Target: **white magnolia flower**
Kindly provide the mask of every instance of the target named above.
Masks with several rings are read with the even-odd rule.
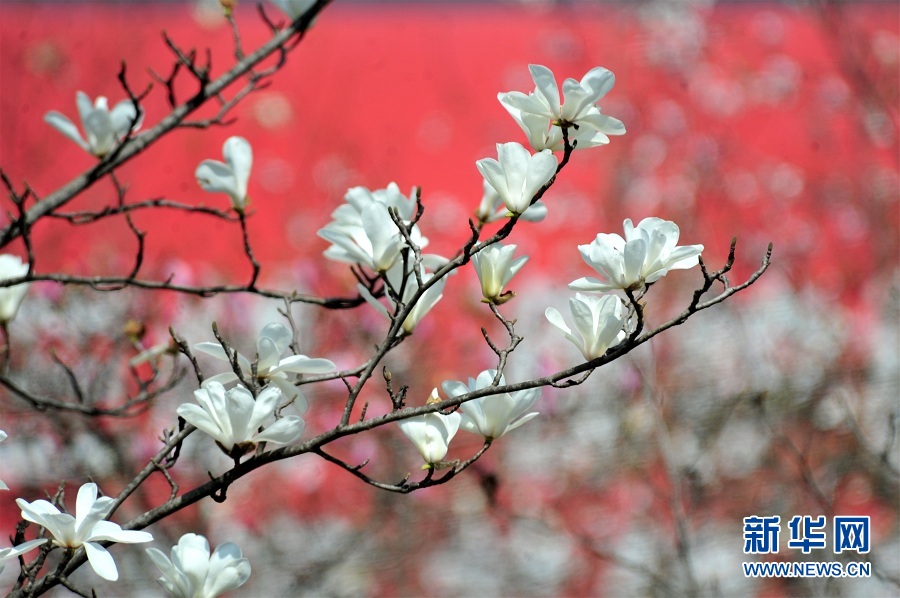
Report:
[[[564,81],[562,102],[555,77],[549,69],[540,65],[528,65],[536,87],[535,91],[527,95],[520,92],[499,93],[497,98],[525,132],[533,148],[537,150],[550,149],[556,151],[564,148],[564,144],[561,126],[567,126],[570,144],[577,140],[576,148],[586,148],[609,143],[609,135],[621,135],[625,133],[624,124],[619,120],[601,113],[595,103],[613,87],[616,77],[602,66],[591,69],[580,82],[571,78]]]
[[[384,272],[396,263],[405,244],[401,233],[397,225],[392,219],[386,206],[374,203],[363,208],[360,212],[361,226],[339,228],[328,225],[319,230],[318,235],[333,244],[325,253],[326,257],[339,261],[364,265],[377,272]]]
[[[534,196],[555,174],[559,162],[550,150],[544,150],[533,155],[520,144],[513,142],[497,145],[498,156],[499,160],[488,158],[477,160],[476,165],[486,181],[496,190],[510,213],[520,215],[528,209]]]
[[[421,320],[443,297],[443,291],[446,281],[446,277],[440,280],[426,290],[418,300],[403,322],[402,330],[410,335]],[[398,292],[403,287],[402,303],[407,306],[420,287],[417,279],[414,273],[404,274],[404,263],[399,261],[390,269],[384,275],[391,288]],[[390,309],[372,295],[364,286],[360,284],[358,290],[367,303],[368,303],[390,320],[397,308],[397,304],[388,291],[385,292],[385,297]],[[420,274],[423,285],[434,276],[420,267]],[[444,260],[436,256],[429,256],[438,260]]]
[[[363,265],[377,272],[385,272],[396,263],[406,242],[397,225],[391,217],[388,210],[395,209],[399,220],[409,226],[416,213],[416,202],[415,189],[407,199],[394,182],[386,188],[372,191],[364,187],[352,187],[343,198],[347,203],[340,206],[332,213],[333,221],[318,231],[317,235],[333,244],[323,253],[328,258],[347,263]],[[410,240],[420,248],[427,246],[428,242],[415,224],[409,231]]]
[[[449,445],[459,428],[461,421],[461,415],[457,412],[446,415],[435,412],[406,419],[398,422],[400,429],[417,448],[425,461],[429,465],[441,462],[447,454]],[[441,401],[436,387],[434,388],[426,404]]]
[[[293,20],[295,20],[305,13],[315,4],[316,0],[272,0],[275,5]]]
[[[528,256],[521,256],[514,259],[513,255],[517,247],[516,245],[505,246],[501,243],[489,246],[472,256],[472,262],[481,284],[483,296],[488,303],[502,304],[514,296],[511,291],[504,292],[505,287],[511,279],[528,260]]]
[[[131,131],[135,131],[139,128],[143,118],[143,113],[137,116],[134,103],[130,99],[121,101],[110,111],[107,98],[99,95],[93,104],[88,96],[79,90],[76,94],[76,102],[86,140],[80,133],[77,126],[66,116],[56,111],[49,111],[44,118],[47,123],[75,142],[85,150],[100,158],[104,157]]]
[[[152,534],[142,531],[123,530],[118,524],[104,520],[116,499],[110,497],[98,497],[98,489],[96,484],[88,483],[81,486],[77,495],[75,516],[61,512],[56,506],[45,500],[37,500],[31,503],[21,499],[16,500],[23,519],[43,526],[53,537],[52,542],[57,546],[74,549],[83,546],[91,566],[98,575],[105,579],[115,581],[118,577],[118,571],[112,556],[99,542],[108,541],[123,543],[140,543],[152,541]]]
[[[182,536],[177,545],[171,549],[171,560],[161,551],[155,548],[147,548],[146,552],[163,575],[157,581],[175,598],[215,598],[221,594],[242,586],[249,578],[251,571],[249,560],[243,557],[241,549],[235,544],[230,542],[219,545],[210,556],[210,545],[205,536],[189,533]]]
[[[590,277],[581,278],[570,283],[569,288],[580,291],[603,292],[615,289],[625,289],[634,290],[656,281],[673,269],[687,269],[697,265],[704,245],[676,246],[680,232],[678,226],[673,222],[653,217],[644,219],[635,228],[629,218],[624,221],[625,239],[617,234],[598,234],[595,240],[588,245],[580,245],[579,250],[585,262],[606,279],[600,280]]]
[[[7,323],[14,319],[30,283],[25,283],[12,286],[0,287],[0,324]],[[15,255],[1,254],[0,259],[0,280],[7,280],[22,277],[28,273],[28,265]]]
[[[247,203],[247,188],[253,159],[252,148],[248,141],[242,137],[232,136],[225,141],[223,148],[223,155],[225,163],[213,160],[205,160],[196,168],[195,175],[198,182],[205,191],[212,192],[223,192],[229,195],[233,209],[243,212]]]
[[[460,408],[462,412],[461,428],[469,432],[476,433],[493,440],[522,425],[537,416],[537,412],[528,412],[541,393],[540,387],[511,393],[502,393],[483,397],[464,403]],[[478,390],[490,387],[496,374],[496,370],[487,370],[480,373],[476,379],[468,378],[468,384],[458,381],[445,381],[442,385],[443,390],[451,397],[456,397]],[[506,385],[505,377],[501,375],[499,385]]]
[[[290,355],[281,359],[282,354],[288,349],[293,336],[287,327],[279,323],[270,323],[262,329],[257,340],[257,381],[261,384],[272,384],[278,387],[287,400],[293,400],[298,410],[302,413],[307,410],[307,402],[305,397],[293,383],[293,374],[320,374],[332,372],[336,369],[335,364],[329,360],[321,358],[311,358],[304,355]],[[225,351],[219,343],[206,342],[195,345],[195,349],[219,359],[229,361]],[[232,370],[211,377],[204,381],[204,386],[214,382],[225,385],[238,380],[238,376]],[[251,361],[238,352],[237,361],[244,376],[251,376],[252,368]]]
[[[510,216],[511,214],[507,208],[503,205],[503,200],[494,188],[485,180],[483,180],[483,197],[475,213],[476,218],[482,223],[487,224]],[[520,220],[531,222],[540,222],[547,216],[547,208],[545,203],[541,199],[527,208],[520,216]]]
[[[272,416],[282,395],[277,386],[266,387],[256,398],[244,387],[239,385],[226,392],[222,384],[208,380],[203,387],[193,392],[199,405],[188,403],[181,404],[176,411],[179,416],[213,438],[224,452],[235,459],[253,450],[259,442],[269,442],[277,444],[289,444],[300,438],[305,428],[305,422],[301,417],[292,415],[281,417],[260,433],[259,429],[263,422]]]
[[[576,334],[569,329],[559,311],[552,307],[546,308],[545,317],[557,328],[579,349],[586,360],[592,360],[605,354],[608,348],[616,344],[625,338],[625,309],[620,299],[611,295],[600,297],[583,295],[577,292],[575,297],[569,300],[570,308],[573,318]]]

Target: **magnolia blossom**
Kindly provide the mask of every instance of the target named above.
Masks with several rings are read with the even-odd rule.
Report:
[[[625,309],[620,299],[611,295],[600,297],[583,295],[577,292],[575,297],[569,300],[570,308],[574,320],[575,333],[568,327],[559,311],[552,307],[546,308],[545,317],[557,328],[580,350],[585,359],[589,361],[605,354],[608,348],[616,344],[625,338]]]
[[[80,90],[76,94],[76,103],[85,137],[82,136],[77,127],[67,116],[55,111],[48,112],[44,118],[46,122],[87,151],[100,158],[104,157],[131,131],[136,131],[140,126],[144,113],[137,114],[135,103],[130,100],[121,101],[109,111],[107,98],[99,95],[93,104],[88,96]]]
[[[227,139],[223,146],[223,155],[225,163],[214,160],[204,160],[196,169],[195,176],[201,187],[207,192],[223,192],[229,195],[233,209],[243,212],[247,203],[247,188],[253,159],[252,148],[248,141],[242,137],[232,136]]]
[[[377,272],[384,272],[396,263],[404,246],[404,240],[398,227],[391,217],[386,207],[378,204],[372,204],[363,208],[359,213],[361,224],[341,230],[329,225],[319,230],[318,236],[334,244],[325,252],[326,257],[340,261],[364,265]]]
[[[403,321],[402,330],[408,334],[412,333],[422,318],[442,299],[446,278],[442,278],[424,291]],[[420,288],[418,280],[413,272],[406,273],[403,262],[397,262],[391,269],[384,273],[387,283],[394,291],[398,292],[403,289],[402,303],[408,306]],[[385,297],[390,309],[383,304],[371,294],[362,284],[356,286],[363,299],[390,320],[397,308],[397,303],[391,295],[390,291],[386,290]],[[434,275],[425,271],[424,267],[420,266],[420,276],[424,286]],[[437,256],[429,256],[434,261],[444,259]]]
[[[333,221],[318,231],[317,235],[333,244],[323,254],[330,259],[347,263],[363,265],[377,272],[385,272],[396,263],[406,245],[406,241],[397,225],[392,218],[389,211],[394,210],[402,223],[409,227],[409,239],[420,248],[427,246],[428,240],[421,233],[417,225],[410,225],[416,213],[416,199],[415,190],[407,199],[394,182],[386,188],[372,191],[364,187],[352,187],[345,196],[346,203],[338,207],[332,214]]]
[[[240,385],[226,391],[220,382],[206,381],[203,387],[193,392],[199,405],[191,403],[181,404],[175,412],[188,422],[212,437],[224,452],[233,458],[237,458],[253,450],[259,442],[269,442],[277,444],[289,444],[300,438],[305,428],[305,422],[301,417],[292,415],[281,417],[260,433],[259,428],[265,420],[272,416],[282,395],[277,386],[266,387],[256,398],[244,387]]]
[[[550,150],[544,150],[533,155],[520,144],[513,142],[497,145],[498,160],[487,158],[476,161],[476,165],[486,181],[496,190],[506,207],[514,215],[519,215],[525,212],[538,192],[555,174],[558,163],[556,158]]]
[[[624,221],[625,239],[616,234],[598,234],[595,240],[588,245],[580,245],[579,250],[585,262],[606,279],[600,280],[590,277],[581,278],[570,283],[569,288],[580,291],[603,292],[615,289],[635,290],[656,281],[673,269],[687,269],[697,265],[704,245],[676,246],[680,234],[678,226],[673,222],[653,217],[644,219],[635,228],[629,218]]]
[[[278,387],[287,399],[295,401],[298,410],[302,413],[307,410],[307,402],[304,396],[292,382],[293,374],[320,374],[332,372],[337,367],[329,360],[321,358],[312,358],[302,355],[290,355],[281,359],[282,354],[288,349],[292,339],[292,332],[281,323],[270,323],[262,329],[257,340],[257,381],[264,385],[270,383]],[[194,345],[196,350],[226,361],[228,357],[220,343],[205,342]],[[231,370],[208,378],[203,385],[215,382],[225,385],[238,380],[238,376]],[[252,365],[249,359],[238,353],[237,358],[242,373],[246,376],[251,376]]]
[[[209,543],[204,536],[190,533],[182,536],[177,545],[171,549],[171,560],[161,551],[155,548],[147,548],[146,552],[163,575],[158,581],[169,593],[177,598],[215,598],[221,594],[235,589],[243,585],[249,578],[251,571],[249,560],[242,557],[242,551],[236,544],[229,542],[219,545],[211,556]]]
[[[478,208],[475,210],[475,215],[479,222],[486,224],[511,216],[509,210],[503,204],[503,200],[494,188],[485,180],[483,180],[483,196]],[[540,222],[547,216],[547,209],[546,205],[543,201],[539,200],[528,207],[520,216],[520,220],[531,222]]]
[[[0,287],[0,325],[8,323],[14,319],[30,283],[24,283],[13,286]],[[15,255],[1,254],[0,259],[0,281],[18,278],[27,275],[29,266]]]
[[[483,397],[466,402],[460,407],[462,411],[461,428],[469,432],[476,433],[493,440],[522,425],[537,416],[537,412],[528,412],[541,393],[540,387],[511,393],[502,393]],[[443,390],[452,398],[492,386],[497,370],[487,370],[480,373],[476,379],[468,378],[468,384],[458,381],[445,381],[442,385]],[[499,385],[506,385],[505,377],[500,375]]]
[[[459,428],[462,416],[456,412],[447,415],[436,412],[410,418],[397,422],[400,429],[417,448],[428,466],[441,462],[447,454],[449,445]],[[434,388],[426,404],[441,402],[437,388]]]
[[[514,295],[510,290],[504,293],[504,289],[511,279],[528,260],[527,255],[512,259],[517,246],[513,245],[504,246],[501,242],[487,247],[472,256],[472,261],[481,284],[482,292],[485,301],[490,303],[501,304],[509,300]]]
[[[574,79],[566,79],[563,84],[563,101],[561,101],[558,85],[552,72],[542,65],[528,65],[536,87],[535,91],[527,95],[517,91],[498,94],[498,99],[525,132],[533,148],[537,150],[551,149],[555,151],[564,149],[563,126],[567,127],[570,144],[578,148],[586,148],[609,143],[609,135],[621,135],[625,133],[624,124],[619,120],[601,113],[595,103],[613,87],[616,77],[602,66],[591,69],[580,82]]]
[[[293,20],[295,20],[307,12],[316,2],[316,0],[272,0],[272,2],[288,16]]]
[[[152,541],[152,536],[149,532],[124,530],[117,524],[104,520],[116,500],[111,497],[98,497],[98,486],[92,482],[81,486],[77,495],[75,516],[60,511],[56,506],[45,500],[37,500],[31,503],[19,498],[15,501],[21,509],[21,517],[26,520],[43,526],[53,537],[52,542],[57,546],[74,549],[83,546],[91,566],[98,575],[107,580],[118,580],[118,572],[114,560],[107,550],[99,543],[105,541],[125,543],[140,543]]]

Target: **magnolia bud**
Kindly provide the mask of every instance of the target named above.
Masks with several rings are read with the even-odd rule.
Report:
[[[443,402],[438,393],[438,389],[434,388],[431,393],[425,404],[428,405]]]
[[[229,18],[232,14],[234,9],[237,4],[237,0],[219,0],[222,7],[223,7],[225,16]]]
[[[137,342],[141,340],[145,334],[146,330],[142,322],[132,319],[126,322],[123,328],[123,333],[133,342]]]

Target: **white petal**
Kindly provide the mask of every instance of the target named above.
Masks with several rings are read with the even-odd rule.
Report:
[[[530,204],[531,200],[544,185],[555,175],[558,164],[557,159],[549,149],[545,149],[530,157],[528,164],[528,172],[523,196],[523,200],[527,202],[526,209]]]
[[[582,79],[580,83],[584,87],[591,90],[592,94],[596,99],[594,101],[598,100],[608,93],[614,85],[615,81],[615,75],[610,71],[602,67],[595,67],[588,72]]]
[[[329,360],[321,358],[310,358],[303,355],[292,355],[281,360],[277,367],[271,371],[276,372],[282,371],[303,374],[323,374],[335,371],[336,365]]]
[[[389,310],[362,285],[358,283],[357,289],[360,294],[369,305],[376,309],[380,313],[386,317],[390,318],[391,316]]]
[[[228,415],[222,420],[228,422],[232,429],[231,433],[234,445],[250,440],[255,433],[261,421],[271,414],[274,409],[274,404],[268,414],[264,413],[260,417],[257,413],[258,408],[261,412],[268,404],[259,405],[258,400],[254,400],[253,396],[245,387],[237,386],[228,391],[226,395],[227,406],[224,412]],[[268,401],[271,395],[264,392],[258,398]],[[281,393],[276,393],[276,402]]]
[[[209,569],[210,548],[207,539],[201,535],[190,533],[183,535],[171,552],[173,565],[180,572],[184,579],[185,585],[191,589],[189,596],[193,598],[205,584]]]
[[[267,375],[271,369],[278,365],[281,353],[273,340],[266,337],[260,337],[257,342],[258,358],[257,372],[259,376]]]
[[[91,566],[99,576],[110,581],[114,581],[118,579],[118,572],[114,560],[108,551],[102,545],[95,543],[85,543],[84,547]]]
[[[227,361],[228,359],[224,349],[221,344],[212,342],[204,342],[193,345],[195,350],[196,350],[214,357],[220,359]]]
[[[97,500],[98,494],[98,486],[94,483],[86,483],[81,486],[77,494],[76,503],[76,525],[80,527],[82,523],[93,511],[94,504]],[[102,519],[105,513],[97,519]]]
[[[228,371],[230,372],[225,372],[211,376],[205,379],[202,386],[206,386],[213,382],[218,383],[224,386],[225,385],[235,381],[239,380],[238,376],[232,371]]]
[[[623,260],[624,266],[624,281],[629,286],[639,281],[642,269],[647,253],[647,243],[642,239],[636,239],[627,243],[624,250]]]
[[[216,342],[202,342],[194,345],[194,349],[218,359],[230,362],[228,357],[224,349],[220,343]],[[251,370],[251,365],[248,359],[239,353],[237,356],[240,368],[245,373],[249,373]]]
[[[209,192],[225,192],[235,201],[239,201],[243,200],[243,195],[239,194],[238,183],[234,173],[228,165],[214,160],[204,160],[197,168],[195,172],[195,176],[198,182],[203,189]]]
[[[191,403],[186,403],[180,405],[176,410],[177,415],[184,419],[189,423],[207,434],[224,445],[231,443],[232,439],[224,434],[218,421],[211,416],[208,412],[199,406]]]
[[[265,441],[280,444],[289,444],[294,442],[301,437],[305,429],[305,421],[300,417],[291,415],[280,418],[274,423],[262,432],[256,435],[255,440],[260,442]]]
[[[49,541],[46,537],[25,542],[19,545],[13,547],[0,549],[0,561],[11,559],[20,556]],[[0,564],[0,568],[2,568],[2,564]]]
[[[261,331],[259,337],[270,339],[274,344],[277,350],[279,357],[288,348],[293,339],[291,331],[288,327],[283,324],[277,322],[273,322],[266,325]]]
[[[558,310],[552,307],[548,307],[545,311],[545,317],[550,323],[562,332],[565,336],[571,340],[573,337],[570,329],[565,322],[563,317]]]
[[[76,91],[76,106],[78,110],[80,119],[83,124],[94,109],[94,105],[90,98],[82,91]],[[101,99],[98,96],[98,103]]]
[[[484,158],[476,162],[476,166],[487,184],[491,186],[503,201],[510,195],[510,191],[507,182],[506,176],[503,168],[499,162],[491,158]]]
[[[608,283],[604,282],[592,277],[584,277],[569,283],[568,287],[573,290],[585,292],[606,292],[617,287]]]
[[[45,116],[43,120],[67,137],[76,143],[86,151],[90,151],[88,144],[82,137],[76,125],[66,116],[56,111],[50,111]]]
[[[136,131],[140,126],[143,120],[143,112],[135,119],[136,112],[134,104],[131,100],[122,100],[110,111],[110,117],[113,129],[116,135],[121,138],[125,136],[129,130]]]
[[[560,98],[558,86],[552,71],[546,67],[539,65],[529,65],[529,69],[536,87],[536,93],[542,96],[554,117],[559,118],[560,114]]]
[[[235,197],[243,207],[246,201],[248,183],[253,159],[251,146],[247,140],[241,137],[234,136],[228,138],[223,147],[223,155],[233,174],[236,185],[235,189],[236,193]]]
[[[270,384],[278,388],[286,400],[293,401],[294,408],[301,414],[305,414],[308,409],[308,402],[305,396],[301,390],[286,379],[278,376],[274,376],[269,379]]]
[[[116,523],[104,520],[105,521],[98,521],[92,528],[88,541],[111,541],[121,543],[138,543],[149,542],[153,540],[152,534],[148,532],[136,530],[124,530]]]
[[[95,109],[83,122],[84,129],[88,144],[91,148],[91,152],[98,156],[103,156],[113,149],[116,142],[115,134],[109,112],[101,109]]]
[[[252,414],[248,422],[248,434],[246,438],[252,437],[265,420],[272,416],[279,402],[282,398],[282,392],[278,386],[274,385],[267,387],[260,393],[252,404]],[[250,396],[250,392],[246,391],[248,396]]]
[[[218,546],[210,559],[209,570],[204,588],[204,595],[209,596],[217,596],[221,593],[235,589],[243,585],[249,578],[251,571],[249,560],[242,557],[241,549],[235,543],[227,542]]]

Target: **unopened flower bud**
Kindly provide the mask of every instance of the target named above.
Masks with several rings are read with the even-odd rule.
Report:
[[[130,319],[125,324],[123,328],[123,333],[133,342],[138,342],[143,338],[146,332],[144,324],[138,320]]]
[[[428,405],[434,404],[442,402],[442,400],[439,395],[437,388],[434,388],[431,393],[425,404]]]
[[[230,17],[232,15],[233,11],[237,4],[237,0],[219,0],[222,7],[224,9],[224,13],[226,17]]]

